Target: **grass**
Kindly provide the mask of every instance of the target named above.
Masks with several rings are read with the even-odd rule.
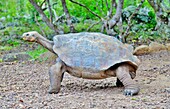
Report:
[[[7,41],[7,44],[11,45],[15,47],[20,45],[20,42],[17,40],[11,40],[11,39]]]
[[[39,48],[31,51],[28,51],[27,54],[28,54],[34,59],[38,59],[39,56],[44,53],[47,52],[47,49],[44,48],[40,46],[37,47]]]
[[[14,47],[10,46],[0,46],[0,51],[7,51],[12,49]]]

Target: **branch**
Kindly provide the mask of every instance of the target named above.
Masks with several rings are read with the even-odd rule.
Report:
[[[65,13],[60,16],[58,17],[55,13],[55,21],[52,23],[56,23],[65,16]],[[56,11],[54,10],[53,10],[54,12]]]
[[[43,21],[53,30],[57,33],[60,33],[60,31],[56,28],[54,24],[50,23],[50,21],[44,13],[40,6],[38,6],[36,2],[33,0],[29,0],[30,2],[35,8],[38,12],[42,18]]]
[[[158,6],[156,2],[154,1],[156,0],[147,0],[154,10],[156,13],[158,10]]]
[[[45,36],[46,36],[45,32],[44,31],[40,25],[37,19],[36,14],[37,13],[34,13],[35,19],[37,25],[40,29],[44,37]]]
[[[167,6],[163,0],[160,4],[162,9],[164,9],[162,10],[168,13],[170,13],[170,7]],[[170,1],[169,0],[169,2],[170,2]]]
[[[116,9],[116,13],[109,22],[109,29],[113,28],[119,20],[121,16],[122,12],[123,4],[124,0],[119,0],[118,5]]]
[[[99,2],[96,2],[96,6],[101,13],[104,14],[103,9],[103,7],[101,8],[98,3]]]
[[[138,6],[134,12],[128,19],[128,24],[130,24],[132,19],[137,13],[140,9],[145,0],[141,0],[140,4]]]
[[[96,25],[100,23],[102,20],[98,20],[100,21],[94,23],[90,26],[88,27],[86,31],[88,31]]]
[[[64,12],[66,16],[68,26],[70,27],[70,32],[73,32],[71,33],[75,32],[75,29],[71,21],[71,17],[69,13],[68,9],[66,5],[66,1],[65,0],[61,0]]]
[[[85,8],[87,10],[94,15],[100,19],[102,19],[102,18],[91,10],[86,6],[83,4],[81,4],[75,1],[71,0],[69,0],[69,1],[78,5]]]
[[[132,19],[137,13],[141,7],[145,0],[141,0],[140,4],[138,6],[134,12],[128,19],[128,28],[127,26],[126,30],[122,36],[124,42],[125,42],[128,35],[129,35],[129,31],[132,25],[131,23]]]
[[[47,0],[44,0],[40,5],[41,8],[43,5],[46,1]]]
[[[104,7],[104,5],[103,0],[101,0],[102,2],[102,11]]]
[[[108,5],[108,1],[106,0],[105,1],[105,2],[108,12],[110,10]]]
[[[113,11],[113,9],[114,5],[116,8],[116,1],[115,0],[111,0],[111,2],[110,6],[111,4],[110,9],[108,15],[109,18],[111,18]]]
[[[50,15],[50,21],[52,24],[53,20],[53,16],[51,7],[50,2],[51,1],[47,0],[48,8]]]

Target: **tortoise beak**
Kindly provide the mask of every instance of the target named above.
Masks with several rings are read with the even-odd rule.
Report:
[[[21,38],[24,40],[27,40],[27,36],[30,36],[28,35],[30,34],[24,33]]]
[[[22,37],[23,40],[26,40],[26,37]]]
[[[22,36],[22,39],[26,41],[33,42],[35,42],[36,39],[34,37]]]
[[[21,39],[26,40],[28,39],[27,36],[23,35],[21,38]]]

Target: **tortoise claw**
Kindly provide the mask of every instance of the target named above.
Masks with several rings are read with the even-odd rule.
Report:
[[[49,94],[55,94],[59,93],[59,91],[50,89],[48,91]]]
[[[125,89],[123,94],[126,96],[130,96],[137,95],[140,89],[138,88],[131,89],[127,88],[128,89]]]

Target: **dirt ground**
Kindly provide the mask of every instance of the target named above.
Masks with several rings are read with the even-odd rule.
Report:
[[[116,78],[111,78],[100,80],[89,80],[77,78],[69,75],[70,74],[65,74],[62,84],[61,90],[59,94],[48,94],[47,92],[49,84],[49,80],[48,71],[50,64],[45,62],[41,63],[30,61],[32,62],[25,62],[9,63],[5,62],[0,64],[0,109],[62,109],[170,109],[170,52],[165,51],[161,51],[153,54],[140,56],[139,57],[142,62],[137,71],[137,76],[135,79],[139,85],[141,89],[139,95],[128,97],[122,94],[124,88],[119,88],[115,86]]]

